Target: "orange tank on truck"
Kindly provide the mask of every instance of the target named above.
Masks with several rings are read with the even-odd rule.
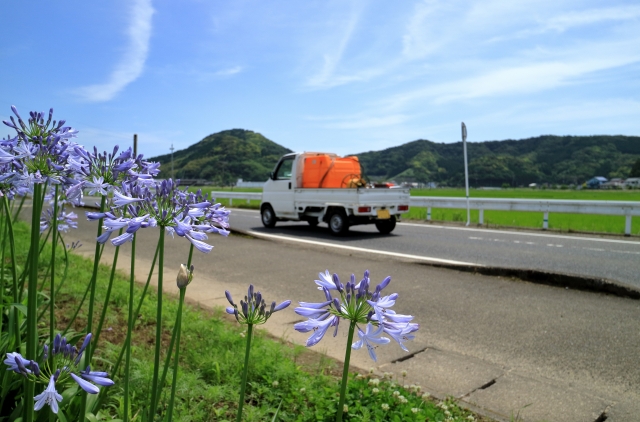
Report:
[[[362,183],[362,175],[359,161],[356,156],[338,157],[334,155],[318,153],[319,154],[307,153],[302,157],[302,188],[350,188],[357,187]]]

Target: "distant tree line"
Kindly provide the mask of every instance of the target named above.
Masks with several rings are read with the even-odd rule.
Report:
[[[568,184],[580,184],[595,176],[626,178],[640,172],[640,137],[618,136],[556,136],[547,135],[521,140],[491,141],[467,144],[468,151],[470,184],[474,186],[521,186],[533,183]],[[434,182],[448,186],[462,186],[464,182],[463,146],[461,142],[448,144],[436,143],[426,140],[418,140],[397,147],[357,154],[369,178],[425,183]],[[638,168],[632,171],[635,162]]]
[[[475,186],[521,186],[536,183],[575,185],[581,184],[595,176],[603,176],[609,179],[614,178],[640,177],[640,137],[622,136],[559,136],[546,135],[527,139],[468,143],[470,185]],[[280,157],[292,151],[275,143],[256,132],[240,129],[233,129],[210,135],[194,145],[174,153],[174,178],[205,179],[219,185],[231,185],[239,178],[249,181],[265,181]],[[462,186],[464,182],[463,148],[461,142],[445,144],[421,139],[380,151],[372,151],[356,154],[359,158],[366,177],[375,180],[389,180],[424,183],[433,182],[446,186]],[[163,164],[161,177],[171,177],[170,153],[152,158]]]

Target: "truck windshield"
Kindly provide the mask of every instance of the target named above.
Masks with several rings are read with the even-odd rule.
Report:
[[[276,172],[276,179],[279,180],[286,179],[290,179],[292,174],[292,166],[294,157],[287,157],[281,161]]]

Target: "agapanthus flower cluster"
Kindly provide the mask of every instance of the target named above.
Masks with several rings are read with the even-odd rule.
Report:
[[[158,226],[168,231],[172,236],[176,234],[187,239],[200,251],[206,253],[210,252],[213,247],[204,241],[208,238],[207,234],[217,234],[228,236],[229,223],[228,218],[230,212],[218,203],[215,204],[208,200],[208,196],[199,190],[195,193],[191,193],[186,190],[178,189],[178,182],[168,179],[161,182],[155,182],[152,188],[140,184],[124,183],[121,190],[114,191],[114,206],[109,212],[101,213],[86,213],[89,220],[104,218],[104,234],[97,239],[100,243],[106,242],[114,231],[125,228],[125,233],[112,239],[112,243],[117,246],[131,240],[134,234],[141,228]]]
[[[63,184],[73,184],[73,170],[68,167],[69,150],[78,145],[70,140],[77,135],[77,131],[68,126],[64,126],[65,120],[57,122],[52,119],[54,109],[50,109],[47,121],[43,112],[31,112],[27,124],[23,121],[16,108],[12,106],[12,110],[18,121],[11,115],[10,121],[3,121],[4,124],[14,129],[18,135],[4,140],[0,144],[0,164],[5,166],[2,183],[11,183],[15,188],[15,193],[25,194],[31,191],[34,183]]]
[[[75,171],[77,183],[70,187],[65,194],[71,199],[79,198],[85,188],[90,190],[89,195],[96,194],[106,196],[124,182],[132,182],[149,185],[154,183],[153,179],[159,172],[159,163],[153,163],[142,160],[143,155],[134,156],[131,147],[118,155],[119,147],[116,145],[111,153],[99,153],[95,147],[92,153],[79,146],[74,147],[69,158],[69,167]]]
[[[46,403],[54,413],[58,413],[58,403],[62,401],[62,397],[56,390],[66,388],[67,384],[74,380],[86,393],[97,394],[101,390],[95,385],[104,386],[110,386],[114,384],[106,372],[92,371],[88,364],[84,370],[79,368],[84,351],[89,344],[92,334],[88,333],[82,345],[78,350],[74,345],[68,344],[66,338],[58,334],[50,346],[44,345],[41,363],[25,359],[20,353],[14,352],[8,353],[4,363],[8,366],[7,370],[13,371],[35,382],[48,385],[44,391],[34,397],[35,402],[34,409],[39,411]],[[48,361],[50,352],[54,361],[52,366]]]
[[[64,206],[59,208],[57,219],[58,220],[57,227],[58,231],[67,232],[71,228],[77,229],[77,221],[78,215],[74,212],[65,212]],[[53,206],[42,213],[40,221],[40,233],[44,232],[53,226],[54,212]]]
[[[319,290],[323,291],[326,301],[317,303],[300,302],[300,306],[295,309],[296,314],[310,318],[293,326],[296,330],[302,332],[313,332],[306,342],[306,346],[312,346],[316,344],[323,338],[329,327],[335,327],[334,336],[337,335],[338,328],[341,318],[356,323],[359,340],[350,346],[354,349],[360,349],[363,345],[367,347],[370,357],[376,362],[375,345],[390,343],[389,337],[397,342],[403,350],[409,351],[402,342],[412,340],[415,336],[411,334],[419,329],[419,324],[411,323],[413,316],[397,314],[391,308],[394,304],[399,294],[395,293],[386,296],[382,296],[382,290],[389,285],[391,278],[387,277],[370,292],[370,284],[369,271],[365,271],[363,279],[356,283],[355,275],[351,275],[350,281],[343,285],[337,274],[331,275],[328,270],[323,273],[319,273],[319,280],[315,280]],[[331,296],[333,292],[337,297]]]
[[[225,291],[225,295],[231,306],[226,308],[227,313],[235,316],[236,320],[242,324],[264,324],[272,314],[286,308],[290,305],[291,301],[287,300],[277,305],[275,301],[271,303],[271,307],[267,310],[265,301],[260,292],[254,292],[254,286],[251,284],[248,289],[248,293],[244,298],[244,300],[240,300],[240,308],[235,304],[229,291]]]

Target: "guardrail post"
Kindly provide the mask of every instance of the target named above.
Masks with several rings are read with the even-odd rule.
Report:
[[[484,224],[484,211],[483,209],[479,209],[479,223],[480,225]]]
[[[232,198],[229,198],[229,207],[233,206],[232,205]]]
[[[431,221],[431,207],[428,207],[427,210],[426,220],[429,221]]]
[[[549,213],[548,212],[544,212],[543,219],[543,230],[547,230],[548,228],[548,217]]]
[[[625,217],[625,236],[628,237],[631,235],[632,220],[632,216],[629,214],[628,213]]]

